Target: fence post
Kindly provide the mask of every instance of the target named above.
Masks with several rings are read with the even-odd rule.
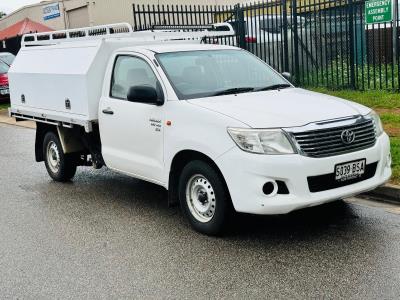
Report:
[[[288,22],[287,17],[288,19],[287,8],[287,0],[282,0],[282,23],[283,35],[284,43],[283,56],[283,60],[284,72],[289,72],[289,58],[288,39]]]
[[[246,46],[245,33],[246,32],[245,27],[244,9],[241,6],[240,8],[240,4],[236,4],[234,7],[235,13],[235,17],[237,24],[237,38],[238,46],[243,49],[244,49],[248,48]]]
[[[398,1],[400,0],[393,0],[393,11],[392,16],[393,20],[392,23],[392,27],[393,51],[393,57],[392,62],[394,66],[395,67],[397,63],[397,41],[398,37],[397,33],[398,13],[398,9],[399,5]]]
[[[395,22],[394,22],[396,29],[396,38],[395,36],[396,43],[395,54],[396,60],[396,64],[394,67],[395,69],[397,64],[398,75],[400,72],[400,50],[399,39],[400,37],[398,29],[400,22],[400,5],[399,0],[396,1],[395,12],[396,10],[395,17]],[[400,91],[400,75],[399,75],[398,76],[398,82],[397,91]]]
[[[133,30],[136,31],[138,30],[137,25],[137,15],[135,7],[135,4],[132,4],[133,10],[133,15],[134,23]]]
[[[300,70],[299,61],[299,55],[298,48],[299,44],[298,31],[297,7],[297,0],[292,0],[292,20],[293,26],[292,31],[294,39],[293,38],[294,44],[294,73],[295,83],[299,84],[300,83],[300,79],[299,68]]]
[[[348,3],[349,24],[349,42],[350,50],[349,48],[350,56],[349,62],[350,64],[350,87],[353,89],[357,88],[356,87],[355,72],[354,46],[355,40],[354,42],[355,37],[354,32],[354,9],[353,0],[349,0]]]

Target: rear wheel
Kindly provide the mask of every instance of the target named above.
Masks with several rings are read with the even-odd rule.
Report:
[[[192,161],[185,166],[182,171],[179,182],[179,195],[181,207],[184,214],[194,229],[202,233],[210,235],[219,235],[225,230],[232,212],[229,194],[226,189],[224,182],[220,175],[208,164],[202,161]]]
[[[51,178],[56,181],[61,182],[65,182],[71,180],[74,176],[76,172],[77,166],[77,160],[75,154],[64,154],[60,141],[57,135],[53,132],[48,132],[45,136],[43,146],[43,155],[47,171]]]

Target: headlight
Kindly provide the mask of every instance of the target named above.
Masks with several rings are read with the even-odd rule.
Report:
[[[372,111],[366,116],[372,118],[374,122],[375,127],[376,135],[378,138],[383,132],[383,128],[382,123],[379,116],[375,111]]]
[[[292,146],[287,137],[283,131],[279,129],[273,129],[259,130],[236,128],[228,128],[228,132],[231,137],[238,146],[243,150],[249,152],[263,154],[291,154],[296,153]]]

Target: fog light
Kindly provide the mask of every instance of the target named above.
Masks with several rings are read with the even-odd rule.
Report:
[[[278,190],[278,187],[276,182],[274,181],[269,181],[264,184],[263,189],[264,194],[268,196],[272,196],[276,194]]]

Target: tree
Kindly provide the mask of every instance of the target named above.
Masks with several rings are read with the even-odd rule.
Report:
[[[6,17],[6,13],[2,11],[0,11],[0,18],[4,17],[5,15]]]

